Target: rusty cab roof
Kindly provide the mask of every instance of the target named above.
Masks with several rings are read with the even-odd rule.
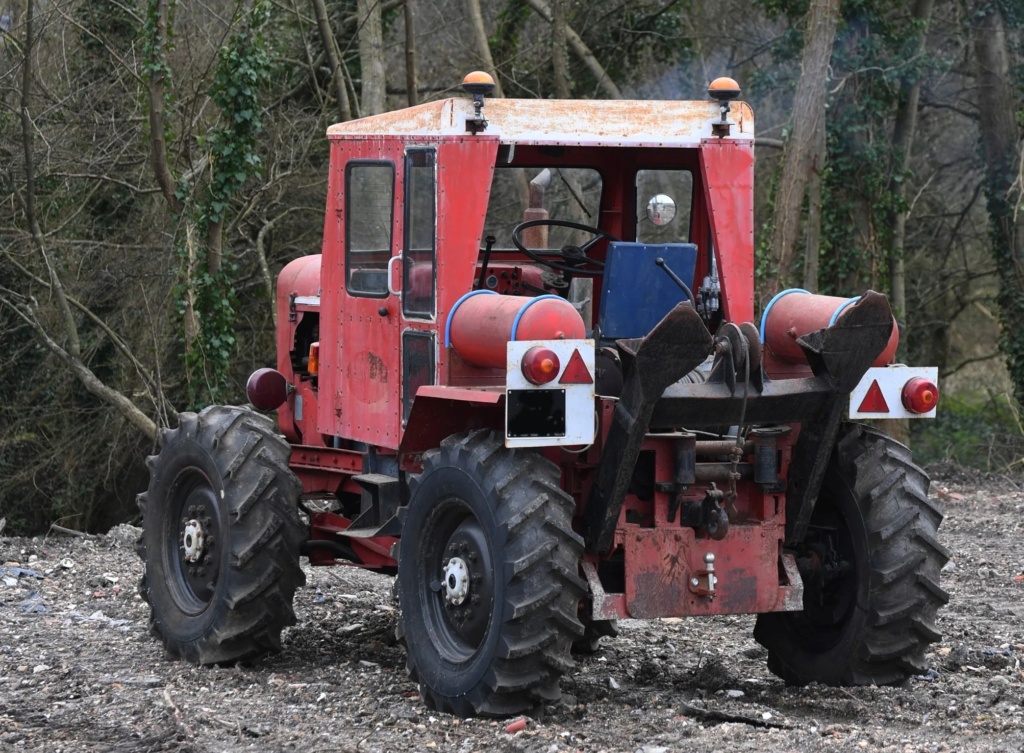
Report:
[[[575,146],[698,147],[703,140],[712,138],[712,122],[720,119],[719,104],[713,101],[496,99],[486,99],[483,114],[489,125],[477,138],[497,138],[501,144],[534,144]],[[464,137],[468,135],[466,121],[475,117],[472,99],[459,97],[441,100],[333,125],[328,128],[328,137],[333,140],[364,139],[368,137]],[[753,110],[745,102],[732,102],[729,117],[732,126],[728,140],[752,141],[754,134]]]

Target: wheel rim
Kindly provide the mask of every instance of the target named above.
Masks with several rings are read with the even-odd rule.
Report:
[[[444,660],[455,663],[469,661],[486,641],[494,610],[495,592],[492,547],[482,525],[462,499],[450,498],[438,503],[422,533],[425,541],[423,567],[417,570],[418,590],[423,602],[427,630],[434,636],[434,644]]]
[[[860,565],[849,523],[839,510],[823,511],[811,525],[806,543],[822,573],[822,582],[805,591],[803,611],[793,615],[796,626],[805,641],[819,649],[833,645],[840,640],[856,606],[860,587],[858,571]]]
[[[220,553],[222,545],[219,496],[206,475],[196,468],[189,468],[180,473],[168,494],[169,508],[167,539],[164,548],[164,570],[169,575],[168,582],[172,596],[181,610],[190,614],[202,613],[215,596],[220,575]]]

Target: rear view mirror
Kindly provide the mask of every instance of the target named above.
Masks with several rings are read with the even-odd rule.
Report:
[[[648,219],[656,226],[666,225],[672,222],[676,214],[676,206],[674,200],[669,196],[665,194],[657,194],[650,199],[647,205],[646,211]]]

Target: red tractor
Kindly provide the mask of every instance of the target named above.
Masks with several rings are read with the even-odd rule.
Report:
[[[890,684],[923,671],[938,608],[947,601],[938,575],[949,554],[936,539],[942,513],[927,497],[928,480],[905,448],[882,433],[848,419],[935,415],[936,370],[892,365],[897,335],[887,298],[873,291],[851,300],[783,290],[754,321],[753,115],[731,78],[714,81],[708,102],[484,100],[492,85],[485,74],[470,74],[463,87],[471,94],[330,127],[330,172],[322,253],[295,259],[281,272],[277,290],[277,369],[261,369],[248,381],[249,400],[260,411],[277,411],[277,423],[250,408],[214,406],[182,417],[150,462],[151,482],[142,496],[142,594],[152,608],[151,626],[170,654],[203,664],[234,661],[279,648],[282,629],[295,623],[292,595],[304,581],[300,555],[314,565],[350,564],[397,575],[398,633],[407,646],[408,668],[428,707],[461,715],[509,715],[555,698],[575,648],[588,651],[622,619],[757,613],[755,638],[767,648],[769,669],[791,683]]]

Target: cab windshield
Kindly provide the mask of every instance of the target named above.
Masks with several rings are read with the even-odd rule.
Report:
[[[497,167],[494,175],[483,237],[492,236],[496,239],[494,249],[509,250],[513,248],[512,234],[515,227],[526,220],[550,219],[567,221],[592,226],[598,226],[602,191],[602,177],[596,170],[584,168]],[[571,228],[551,226],[547,230],[546,244],[530,247],[556,249],[586,240],[591,235]]]

